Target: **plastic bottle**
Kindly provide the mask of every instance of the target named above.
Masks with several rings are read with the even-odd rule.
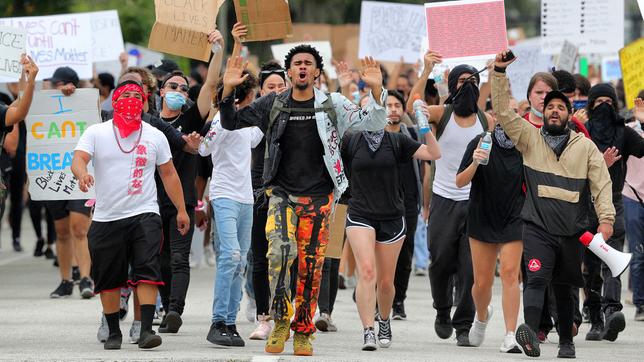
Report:
[[[429,120],[423,112],[422,106],[426,103],[422,101],[419,94],[415,94],[413,98],[414,98],[413,107],[419,129],[421,135],[425,135],[426,133],[430,131]]]
[[[449,93],[448,86],[446,81],[441,71],[434,76],[435,85],[438,91],[439,95],[439,97],[447,97]]]
[[[479,145],[479,149],[480,149],[487,152],[487,157],[479,162],[480,165],[487,165],[489,161],[489,157],[492,147],[492,140],[491,133],[487,132],[481,140]]]

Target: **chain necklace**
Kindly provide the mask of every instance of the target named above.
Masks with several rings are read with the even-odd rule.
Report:
[[[141,125],[137,139],[133,147],[128,151],[124,150],[121,144],[120,145],[119,137],[117,133],[117,129],[116,125],[113,124],[113,129],[115,138],[118,146],[121,151],[122,152],[126,154],[132,153],[136,148],[139,144],[141,139],[143,126],[141,123]]]

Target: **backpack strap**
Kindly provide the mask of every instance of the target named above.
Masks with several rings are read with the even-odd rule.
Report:
[[[444,107],[443,114],[437,126],[436,133],[436,138],[438,141],[442,135],[450,119],[453,112],[453,105],[451,104],[445,104]]]
[[[388,137],[393,149],[394,155],[397,161],[400,159],[401,151],[400,137],[390,132],[386,132],[387,136]]]
[[[480,122],[483,128],[485,134],[489,129],[489,125],[486,114],[483,110],[479,109],[478,108],[477,114]]]
[[[338,125],[337,116],[332,99],[331,94],[327,94],[327,98],[322,104],[323,108],[322,110],[327,113],[327,114],[336,130]],[[316,109],[317,113],[318,109]]]

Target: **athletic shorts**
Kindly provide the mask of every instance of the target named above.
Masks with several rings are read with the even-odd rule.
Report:
[[[140,283],[163,285],[160,264],[160,253],[162,245],[162,226],[161,217],[154,213],[146,213],[122,219],[108,222],[92,221],[88,234],[88,243],[92,263],[91,268],[91,276],[95,284],[95,293],[117,290],[122,287],[128,286],[135,287]],[[130,265],[131,267],[130,273],[127,272]]]
[[[55,201],[46,201],[46,207],[52,216],[53,219],[56,220],[62,219],[69,216],[70,212],[75,212],[90,216],[91,212],[91,208],[85,206],[86,200],[57,200]]]
[[[383,221],[367,219],[357,215],[351,215],[347,214],[346,229],[353,228],[353,227],[366,228],[374,230],[376,234],[376,242],[382,244],[391,244],[403,238],[406,234],[406,224],[404,216],[396,219]]]

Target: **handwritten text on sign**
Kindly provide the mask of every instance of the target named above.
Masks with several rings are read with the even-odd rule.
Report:
[[[35,93],[31,108],[26,120],[27,132],[27,152],[26,159],[29,181],[29,191],[33,200],[68,200],[94,198],[93,191],[89,193],[83,193],[79,190],[77,181],[71,171],[71,166],[74,149],[80,137],[90,125],[100,122],[100,117],[97,106],[99,92],[95,89],[79,89],[70,97],[63,96],[59,91],[43,91]]]
[[[20,57],[25,51],[25,45],[27,36],[25,31],[21,29],[4,27],[0,27],[0,76],[16,79],[20,78],[22,71],[22,67],[20,63]]]
[[[634,101],[638,94],[644,87],[644,67],[641,65],[644,64],[644,37],[642,37],[620,50],[619,55],[624,84],[625,95],[627,106],[630,109],[634,107]]]
[[[90,19],[88,14],[66,14],[63,15],[10,18],[0,18],[0,26],[5,26],[23,29],[27,32],[26,51],[33,59],[40,69],[36,80],[43,80],[52,76],[57,67],[68,66],[76,70],[80,78],[92,78],[92,45]]]

